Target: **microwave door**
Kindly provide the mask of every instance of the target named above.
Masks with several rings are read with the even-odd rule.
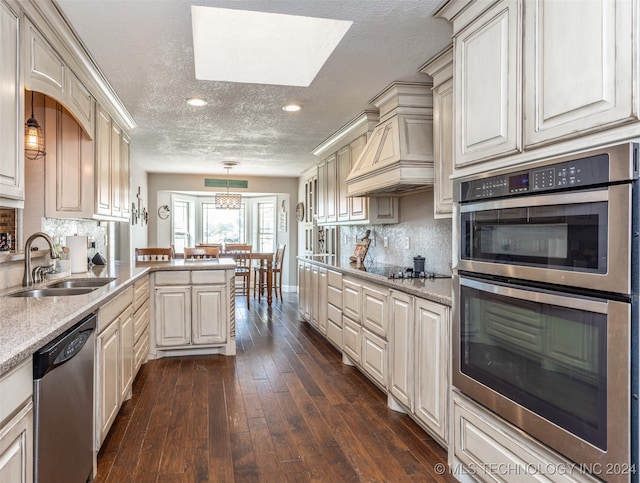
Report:
[[[631,288],[630,248],[631,244],[630,211],[631,184],[622,184],[602,189],[556,194],[520,197],[458,205],[455,216],[458,257],[457,269],[465,271],[581,288],[629,295]]]

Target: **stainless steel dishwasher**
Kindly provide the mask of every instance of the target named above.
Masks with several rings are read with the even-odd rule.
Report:
[[[92,314],[78,323],[34,354],[34,404],[35,408],[34,429],[35,439],[34,480],[38,483],[84,483],[92,476],[93,462],[93,396],[94,346],[96,323],[96,315]]]

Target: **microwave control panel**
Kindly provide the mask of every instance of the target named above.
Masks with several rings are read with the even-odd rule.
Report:
[[[493,198],[514,196],[518,195],[560,190],[606,184],[609,180],[609,157],[606,153],[594,156],[576,159],[564,162],[475,179],[470,181],[465,181],[460,184],[462,202]]]

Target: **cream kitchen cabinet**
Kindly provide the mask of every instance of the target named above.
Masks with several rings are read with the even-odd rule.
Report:
[[[390,224],[399,222],[398,199],[393,197],[348,197],[346,179],[365,147],[368,137],[378,120],[378,114],[373,111],[365,111],[327,139],[314,150],[313,154],[320,158],[317,165],[317,218],[318,224],[324,225],[347,224]]]
[[[120,127],[104,108],[98,105],[96,112],[95,157],[95,212],[97,216],[117,220],[128,220],[129,206],[129,167],[122,166],[129,161],[129,144],[128,139]]]
[[[0,1],[0,83],[2,87],[0,91],[0,204],[7,207],[22,208],[24,204],[25,186],[23,127],[25,121],[23,116],[24,100],[20,53],[21,53],[20,43],[21,25],[18,7],[11,3]]]
[[[46,97],[45,102],[45,134],[47,154],[45,158],[45,216],[53,218],[92,218],[94,211],[94,144],[71,114],[62,105],[52,98]]]
[[[328,304],[327,300],[328,282],[328,272],[326,268],[320,267],[319,266],[317,276],[317,285],[318,289],[316,294],[317,302],[317,329],[325,336],[327,332],[327,318]]]
[[[25,86],[30,90],[40,92],[64,105],[74,117],[91,139],[93,138],[95,117],[94,99],[90,92],[71,70],[53,46],[29,19],[25,17]]]
[[[32,359],[29,358],[0,378],[0,481],[15,483],[30,483],[33,479],[33,405],[32,398],[33,378]]]
[[[390,297],[391,330],[390,381],[390,392],[393,398],[424,428],[438,441],[446,447],[448,439],[448,406],[450,386],[449,347],[450,316],[448,307],[423,299],[392,290]]]
[[[98,310],[98,323],[96,341],[95,384],[96,391],[95,400],[96,429],[95,436],[95,449],[99,450],[123,402],[130,397],[132,384],[134,376],[134,329],[133,312],[134,290],[132,286],[127,288],[115,298],[107,303]]]
[[[341,350],[343,346],[343,333],[342,310],[343,305],[342,296],[343,277],[341,273],[329,270],[327,272],[327,316],[326,337],[337,347]]]
[[[177,354],[190,354],[218,352],[227,355],[235,355],[235,329],[231,314],[231,305],[236,302],[229,296],[232,292],[231,287],[234,280],[232,271],[218,270],[195,270],[193,271],[160,271],[153,274],[154,282],[153,328],[155,333],[152,339],[153,346],[151,351],[154,356]]]
[[[576,136],[638,119],[638,101],[634,97],[634,70],[637,66],[637,38],[633,32],[637,25],[637,13],[633,11],[634,2],[626,0],[598,0],[587,2],[544,0],[528,0],[526,4],[524,32],[524,76],[526,80],[525,101],[525,149],[538,145]]]
[[[453,209],[453,185],[450,177],[453,171],[453,124],[454,120],[453,111],[454,94],[453,77],[453,47],[448,47],[425,64],[420,71],[433,77],[433,111],[434,131],[433,135],[434,153],[434,218],[451,218]]]
[[[480,15],[454,37],[454,54],[455,58],[454,87],[455,119],[454,130],[456,166],[463,166],[483,160],[522,151],[522,102],[521,98],[522,40],[522,0],[502,0]]]
[[[309,292],[310,298],[310,308],[309,315],[310,323],[319,330],[319,321],[318,323],[319,315],[319,267],[315,265],[310,265],[311,275],[310,286],[315,288]]]
[[[134,314],[133,318],[134,322],[134,379],[142,364],[148,359],[149,349],[150,313],[149,288],[149,276],[146,275],[134,283]]]

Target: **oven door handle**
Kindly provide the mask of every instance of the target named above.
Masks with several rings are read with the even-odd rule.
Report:
[[[610,197],[608,188],[582,191],[575,191],[557,194],[543,194],[482,202],[474,202],[460,205],[460,213],[497,209],[517,208],[543,206],[550,205],[561,205],[587,203],[608,201]]]
[[[608,302],[604,300],[598,300],[593,298],[576,295],[564,295],[544,292],[518,285],[509,285],[509,286],[472,279],[460,276],[459,281],[460,285],[493,294],[546,305],[552,305],[596,313],[607,314],[609,311]]]

